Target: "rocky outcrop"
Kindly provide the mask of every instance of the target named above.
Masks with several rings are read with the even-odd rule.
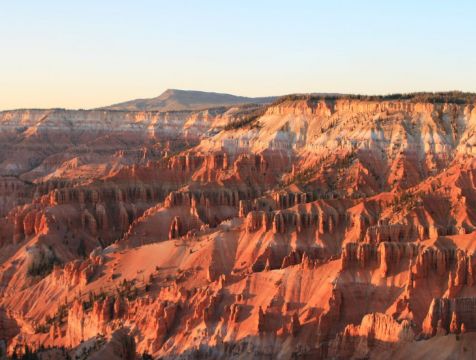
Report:
[[[399,271],[406,270],[419,253],[419,246],[413,243],[382,242],[378,244],[364,243],[349,243],[345,244],[342,250],[342,269],[351,269],[356,267],[364,269],[369,269],[378,268],[382,277],[386,277]]]
[[[68,312],[67,319],[67,325],[66,336],[69,342],[73,346],[86,339],[93,337],[99,333],[106,334],[110,328],[110,324],[112,321],[126,317],[128,312],[128,307],[123,300],[112,295],[107,295],[103,298],[95,299],[93,295],[88,301],[83,301],[79,299],[74,300]]]
[[[467,285],[471,286],[475,283],[474,274],[475,259],[473,254],[467,254],[466,252],[452,248],[443,248],[429,247],[419,252],[414,268],[415,280],[418,284],[419,279],[427,277],[431,274],[442,276],[448,276],[449,280],[449,288],[450,296],[454,297],[456,293],[460,290],[462,286]]]
[[[274,198],[276,205],[278,209],[286,209],[294,206],[298,204],[304,204],[315,200],[313,193],[297,192],[281,191],[274,194]]]
[[[83,287],[90,283],[96,273],[104,260],[102,256],[95,256],[91,258],[83,261],[79,260],[75,260],[66,264],[63,269],[59,266],[57,266],[53,269],[52,276],[55,282],[64,286],[68,286],[73,287],[79,285]]]
[[[40,206],[33,204],[34,205],[24,207],[20,209],[18,209],[12,214],[14,227],[13,234],[13,242],[18,243],[22,241],[26,238],[29,238],[40,233],[48,231],[54,221]]]
[[[329,355],[333,357],[352,358],[350,357],[363,358],[368,357],[372,349],[377,348],[381,350],[388,348],[399,346],[403,343],[413,341],[416,334],[413,329],[411,321],[405,320],[399,323],[390,316],[382,313],[372,313],[364,316],[361,321],[360,325],[347,325],[342,333],[338,334],[333,342]]]
[[[3,350],[6,350],[6,344],[17,335],[20,331],[20,325],[7,313],[3,307],[0,307],[0,340],[3,344]],[[2,356],[6,354],[5,351]]]
[[[317,335],[317,341],[319,348],[319,352],[320,356],[327,357],[329,349],[329,343],[332,338],[336,335],[336,328],[340,321],[341,317],[341,308],[343,305],[343,296],[341,291],[335,286],[332,291],[332,295],[329,300],[328,305],[328,309],[320,315],[318,322]]]
[[[124,329],[119,329],[114,331],[110,339],[98,350],[87,357],[93,360],[110,359],[132,360],[136,359],[137,352],[135,340],[133,336],[128,333],[128,330]]]
[[[244,307],[242,304],[234,303],[230,306],[230,313],[229,318],[232,323],[236,323],[240,322],[242,313],[244,312]]]
[[[250,211],[247,216],[246,221],[246,228],[250,233],[262,229],[271,230],[275,234],[282,234],[294,231],[299,233],[307,229],[313,229],[316,233],[321,234],[333,233],[336,229],[340,222],[342,217],[336,210],[330,207],[323,208],[318,205],[302,211],[298,210],[279,210],[271,212],[263,211]]]
[[[296,250],[292,250],[289,254],[284,257],[281,266],[281,268],[285,268],[287,267],[296,265],[301,263],[303,258],[303,256],[300,251]]]
[[[169,239],[173,239],[178,238],[182,235],[182,228],[180,218],[179,216],[175,216],[173,219],[169,229]]]
[[[160,302],[156,314],[156,316],[153,321],[153,326],[155,326],[155,334],[154,347],[160,347],[164,342],[168,336],[174,324],[175,319],[177,311],[177,307],[176,304],[165,302]]]
[[[237,207],[239,206],[240,198],[246,198],[248,194],[230,190],[216,190],[212,191],[198,191],[194,192],[184,191],[173,191],[168,194],[164,202],[164,208],[171,208],[177,206],[202,206],[206,207],[217,206],[228,206]]]
[[[365,238],[365,242],[376,244],[383,242],[404,242],[413,241],[417,237],[417,233],[415,228],[411,225],[395,224],[389,224],[381,223],[374,226],[367,227]]]
[[[444,345],[471,338],[474,327],[472,296],[474,292],[474,236],[476,189],[475,136],[476,111],[473,104],[444,103],[446,95],[436,101],[318,98],[313,96],[284,98],[267,108],[252,107],[171,113],[88,111],[23,111],[0,113],[0,300],[0,334],[0,348],[20,346],[72,348],[72,358],[91,345],[89,356],[132,358],[146,352],[154,358],[371,358],[428,346],[424,337],[449,333]],[[418,342],[412,342],[420,328],[424,331]],[[115,333],[126,329],[132,331],[120,336]],[[459,348],[470,347],[468,340]]]
[[[410,265],[419,252],[419,245],[412,243],[402,243],[384,242],[379,245],[378,251],[380,259],[380,271],[383,276],[387,276],[400,268],[401,270],[402,262],[405,269]]]
[[[462,324],[464,324],[464,331],[475,331],[476,311],[476,298],[469,297],[451,299],[447,298],[435,298],[433,299],[429,308],[428,313],[423,323],[423,333],[427,336],[434,336],[440,333],[460,333],[461,331]]]
[[[378,259],[377,255],[377,249],[374,245],[366,243],[352,243],[352,242],[344,245],[341,256],[342,260],[342,269],[349,269],[356,266],[363,268],[370,268],[374,264],[376,264]]]
[[[260,211],[250,211],[246,217],[245,224],[245,228],[249,233],[255,232],[261,229],[262,229],[266,230],[268,226],[267,227],[268,219],[268,215],[266,212]]]

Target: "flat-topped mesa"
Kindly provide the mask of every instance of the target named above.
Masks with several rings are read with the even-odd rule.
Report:
[[[426,317],[425,318],[422,327],[422,332],[426,337],[434,336],[438,334],[459,333],[464,325],[464,331],[476,331],[476,297],[462,297],[453,299],[443,298],[433,298]]]
[[[290,95],[288,98],[284,97],[278,102],[268,107],[265,115],[316,115],[328,117],[336,113],[357,113],[368,114],[385,113],[390,114],[398,112],[411,113],[423,113],[430,114],[434,112],[445,113],[466,113],[471,111],[472,107],[470,102],[465,103],[460,103],[438,99],[438,101],[430,101],[422,97],[421,99],[415,98],[408,101],[404,98],[386,98],[377,96],[373,98],[345,97],[324,97],[308,95]]]

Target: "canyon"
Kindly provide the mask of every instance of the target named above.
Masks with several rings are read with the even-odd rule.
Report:
[[[167,102],[129,103],[93,110],[31,109],[0,111],[0,359],[33,352],[42,359],[226,359],[375,359],[474,358],[476,332],[476,95],[463,93],[421,94],[377,97],[315,94],[253,99],[202,98],[187,105],[173,98],[178,91],[167,94]]]

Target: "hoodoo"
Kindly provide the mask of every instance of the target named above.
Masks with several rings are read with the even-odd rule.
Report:
[[[476,222],[475,97],[461,92],[380,97],[296,95],[281,98],[270,104],[233,104],[219,108],[169,112],[120,110],[24,110],[0,112],[0,212],[0,351],[9,355],[30,351],[59,359],[87,353],[95,358],[132,359],[141,354],[167,359],[260,357],[286,359],[301,358],[387,358],[459,341],[470,342],[476,332]]]

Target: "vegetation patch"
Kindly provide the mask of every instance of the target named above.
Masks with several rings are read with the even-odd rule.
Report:
[[[420,102],[436,104],[441,103],[468,104],[472,104],[476,102],[476,93],[463,92],[457,91],[450,91],[448,92],[428,92],[400,93],[384,95],[370,95],[348,94],[292,94],[281,97],[270,106],[275,106],[288,101],[306,100],[312,103],[321,101],[350,100],[373,101],[406,101],[416,103]]]
[[[60,263],[53,250],[51,246],[42,246],[40,247],[36,246],[29,249],[27,253],[27,275],[33,277],[40,276],[38,277],[43,277],[47,275],[52,271],[54,266]]]
[[[259,127],[258,119],[263,116],[266,111],[267,107],[263,106],[258,108],[254,108],[250,110],[246,110],[242,111],[238,117],[238,120],[233,121],[225,126],[223,130],[227,131],[240,129],[246,127],[254,128],[255,127]]]

